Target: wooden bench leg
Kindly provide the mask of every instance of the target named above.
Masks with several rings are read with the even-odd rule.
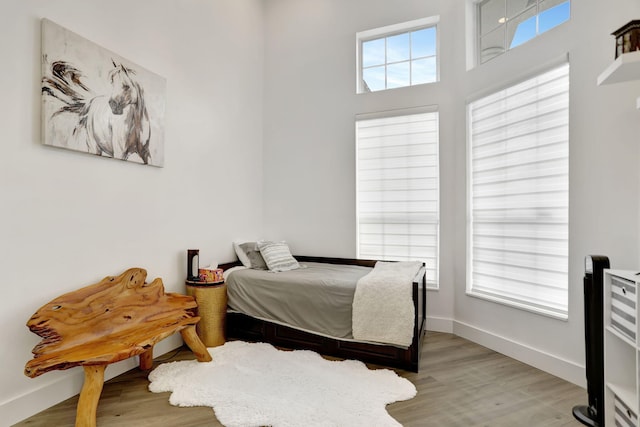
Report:
[[[83,386],[79,398],[77,409],[75,427],[96,427],[96,415],[98,403],[104,382],[104,373],[107,365],[94,365],[90,366],[84,366],[85,377]]]
[[[153,366],[153,346],[152,346],[144,352],[139,355],[139,368],[142,370],[150,370]]]
[[[195,325],[191,325],[180,331],[183,339],[187,345],[196,356],[196,357],[199,362],[208,362],[212,360],[212,358],[206,347],[197,335]]]

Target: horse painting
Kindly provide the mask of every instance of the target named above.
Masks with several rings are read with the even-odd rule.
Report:
[[[135,74],[134,70],[112,60],[113,67],[108,73],[108,82],[111,89],[109,93],[96,95],[82,82],[83,74],[79,69],[64,61],[56,61],[51,64],[50,71],[42,79],[42,96],[49,96],[61,101],[61,106],[51,114],[49,119],[53,123],[62,116],[68,121],[69,115],[76,118],[69,138],[73,140],[65,142],[74,148],[98,155],[103,155],[127,161],[130,157],[136,154],[145,165],[150,161],[150,148],[151,130],[149,117],[145,104],[143,87],[134,79]]]
[[[148,165],[162,167],[164,163],[164,118],[166,79],[138,65],[43,17],[42,22],[42,126],[43,144]]]

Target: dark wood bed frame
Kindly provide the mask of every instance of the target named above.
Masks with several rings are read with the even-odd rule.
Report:
[[[234,312],[227,312],[226,329],[227,337],[252,341],[267,342],[277,346],[295,349],[305,349],[312,350],[324,355],[342,358],[354,358],[364,362],[418,372],[422,341],[426,328],[426,282],[424,267],[413,281],[412,289],[415,314],[414,335],[412,345],[406,349],[394,346],[342,340],[319,335],[278,324],[254,318],[245,314]],[[371,260],[301,256],[294,256],[300,262],[315,262],[373,267],[377,261]],[[232,267],[242,265],[239,261],[223,264],[218,267],[226,270]]]

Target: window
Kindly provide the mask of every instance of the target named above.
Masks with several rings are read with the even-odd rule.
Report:
[[[469,249],[467,290],[469,294],[490,299],[559,318],[567,318],[568,300],[568,148],[569,65],[565,64],[518,84],[472,102],[468,106],[469,128]]]
[[[359,258],[396,261],[409,260],[419,260],[425,262],[427,269],[427,287],[438,287],[439,187],[438,132],[438,111],[419,110],[386,117],[359,116],[356,123],[357,163],[357,245]]]
[[[570,0],[483,0],[478,5],[477,11],[478,19],[479,63],[483,63],[535,37],[540,34],[569,20],[570,16]]]
[[[358,53],[358,93],[370,92],[434,82],[438,80],[437,63],[437,27],[438,17],[423,19],[363,32],[357,33]]]

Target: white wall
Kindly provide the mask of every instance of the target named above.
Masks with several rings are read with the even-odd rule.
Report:
[[[618,0],[604,3],[573,1],[571,21],[493,61],[466,74],[464,82],[466,96],[495,84],[496,78],[508,81],[569,52],[570,62],[570,195],[569,236],[569,321],[563,322],[465,296],[465,271],[463,265],[457,266],[455,282],[456,297],[454,330],[460,334],[575,382],[584,383],[584,364],[583,293],[584,257],[589,254],[608,254],[614,268],[637,268],[639,251],[638,232],[638,203],[640,192],[638,185],[638,138],[640,127],[640,112],[635,109],[635,99],[640,93],[640,84],[636,82],[602,87],[595,86],[597,77],[613,60],[615,44],[611,32],[626,23],[640,12],[640,4],[633,0]],[[457,222],[464,227],[464,182],[457,182],[458,210]],[[457,235],[457,252],[462,260],[465,244],[464,236]],[[464,170],[464,149],[461,144],[457,159],[457,170]]]
[[[23,375],[24,364],[31,358],[30,349],[40,340],[24,326],[31,314],[53,297],[134,266],[147,268],[150,279],[161,276],[168,291],[184,292],[187,248],[200,248],[201,262],[234,260],[230,242],[241,235],[259,235],[262,229],[262,133],[263,3],[258,0],[135,0],[28,0],[0,2],[0,54],[2,61],[0,76],[0,139],[3,145],[0,160],[0,270],[2,274],[1,344],[0,349],[0,418],[6,426],[79,392],[82,379],[82,369],[48,373],[33,380]],[[160,75],[167,79],[165,152],[165,168],[157,168],[92,156],[40,145],[40,19],[45,17]],[[107,368],[108,378],[133,366],[133,359]],[[156,349],[156,356],[180,344],[179,337],[163,341]]]
[[[640,82],[596,87],[596,78],[613,59],[614,41],[610,33],[640,13],[640,4],[634,0],[599,2],[573,1],[571,21],[474,70],[466,71],[465,34],[465,3],[446,0],[350,0],[268,0],[266,9],[264,170],[265,178],[264,206],[265,232],[269,237],[289,240],[295,254],[355,256],[355,179],[354,118],[355,114],[437,103],[440,112],[441,164],[441,228],[440,291],[428,293],[429,329],[452,331],[579,384],[584,384],[584,350],[582,277],[584,256],[597,253],[609,255],[615,268],[635,268],[639,260],[639,204],[638,141],[640,114],[635,108],[635,98],[640,95]],[[568,52],[571,60],[570,151],[570,228],[569,321],[555,320],[465,295],[466,159],[465,100],[474,94],[518,78]],[[435,84],[356,96],[355,32],[440,14],[441,81]]]
[[[438,105],[440,113],[442,192],[450,195],[455,189],[455,150],[454,137],[457,127],[454,118],[456,94],[451,92],[455,88],[451,75],[455,72],[453,46],[457,28],[456,2],[411,0],[398,1],[380,0],[359,0],[346,2],[338,0],[267,0],[266,14],[264,139],[265,213],[265,232],[268,238],[286,239],[296,254],[352,257],[356,256],[355,203],[355,114],[426,105]],[[443,57],[440,70],[448,85],[429,85],[361,95],[356,95],[356,32],[439,14],[443,39],[440,46]],[[454,240],[450,237],[455,234],[454,199],[443,199],[441,207],[441,281],[446,285],[437,293],[428,293],[428,308],[432,323],[439,324],[441,318],[450,328],[453,311]]]

